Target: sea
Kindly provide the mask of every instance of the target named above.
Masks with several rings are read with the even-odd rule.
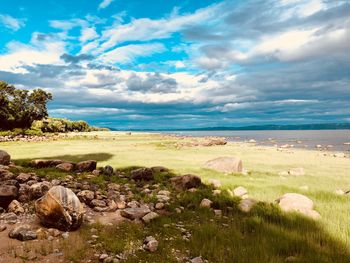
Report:
[[[250,141],[256,141],[257,145],[274,146],[291,146],[295,148],[299,148],[314,149],[334,151],[350,152],[350,130],[266,130],[256,131],[258,130],[250,131],[219,131],[168,131],[164,133],[185,136],[204,137],[211,136],[224,137],[229,141],[235,141],[239,142]]]

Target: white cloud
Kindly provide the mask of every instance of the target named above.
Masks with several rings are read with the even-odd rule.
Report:
[[[98,35],[95,29],[96,28],[88,27],[84,27],[86,28],[82,28],[81,32],[80,41],[84,43],[88,41],[92,40],[98,37]]]
[[[100,9],[103,9],[109,6],[114,0],[104,0],[99,4],[98,8]]]
[[[23,20],[19,19],[17,19],[9,15],[0,14],[0,26],[1,24],[5,27],[14,31],[18,31],[20,28],[24,27],[25,24]]]
[[[103,53],[98,59],[106,63],[127,63],[131,62],[137,57],[146,57],[152,54],[159,53],[160,53],[166,50],[166,49],[163,44],[158,43],[154,43],[150,44],[133,44],[116,48],[108,52]]]

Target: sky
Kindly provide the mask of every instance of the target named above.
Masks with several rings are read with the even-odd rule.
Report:
[[[94,125],[119,129],[173,129],[224,126],[229,127],[252,125],[350,122],[350,0],[226,0],[222,1],[198,0],[23,0],[0,0],[0,79],[21,88],[31,90],[39,88],[52,92],[54,100],[48,104],[50,116],[85,120]]]

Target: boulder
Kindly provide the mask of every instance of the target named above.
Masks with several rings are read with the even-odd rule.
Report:
[[[152,170],[153,169],[147,168],[138,168],[140,169],[132,170],[131,173],[131,178],[137,181],[141,181],[142,180],[146,181],[153,180],[154,178],[154,174]]]
[[[147,207],[137,207],[133,208],[126,208],[122,210],[121,211],[121,216],[125,217],[132,220],[137,219],[139,219],[143,217],[147,214],[151,212],[151,210]]]
[[[172,184],[174,187],[175,188],[179,190],[185,190],[199,187],[201,184],[201,178],[195,175],[187,174],[188,175],[178,176],[174,177],[170,179]]]
[[[76,170],[79,172],[91,172],[95,170],[97,165],[97,162],[94,160],[86,160],[88,161],[83,161],[76,164]]]
[[[35,159],[37,160],[32,160],[30,164],[31,164],[32,167],[39,168],[44,168],[53,167],[58,165],[62,163],[64,163],[65,162],[61,160],[57,160],[41,159]]]
[[[78,229],[82,223],[83,219],[84,212],[83,207],[77,196],[70,189],[60,186],[53,186],[43,197],[36,201],[35,206],[36,213],[40,220],[43,225],[47,227],[52,227],[64,231],[69,231]]]
[[[51,183],[44,181],[46,182],[41,182],[35,183],[30,186],[30,195],[31,199],[36,199],[41,197],[47,193],[52,186]]]
[[[11,202],[13,200],[17,198],[18,192],[18,188],[12,185],[0,185],[0,207],[2,207],[6,209]]]
[[[286,212],[298,212],[312,218],[316,219],[320,217],[319,213],[312,208],[314,208],[314,204],[312,200],[305,196],[300,194],[294,193],[287,193],[281,197],[276,200],[276,201],[282,210]]]
[[[75,167],[74,164],[66,162],[59,164],[55,167],[58,169],[58,170],[66,172],[70,172],[74,170]]]
[[[9,235],[10,238],[17,239],[21,241],[25,241],[37,239],[37,235],[35,231],[33,231],[29,225],[23,225],[16,227],[10,231],[8,235]]]
[[[9,165],[11,160],[11,156],[6,152],[2,150],[0,150],[0,165]]]
[[[217,170],[215,171],[226,173],[241,173],[242,171],[242,160],[237,157],[220,157],[209,161],[205,163],[204,167],[208,169]]]

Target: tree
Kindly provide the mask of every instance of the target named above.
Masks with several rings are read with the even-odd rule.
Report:
[[[32,91],[16,89],[14,86],[0,80],[0,129],[5,130],[10,130],[16,128],[30,128],[34,120],[40,120],[48,116],[47,109],[46,105],[49,100],[52,100],[52,95],[40,89],[37,89]]]

